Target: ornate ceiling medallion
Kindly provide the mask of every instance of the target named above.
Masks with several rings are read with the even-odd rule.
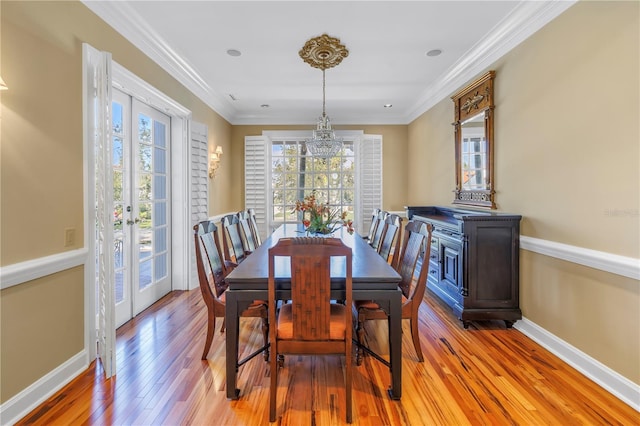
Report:
[[[343,44],[341,44],[339,39],[325,34],[308,40],[299,52],[299,56],[308,64],[314,68],[325,70],[337,66],[349,55],[349,52]]]

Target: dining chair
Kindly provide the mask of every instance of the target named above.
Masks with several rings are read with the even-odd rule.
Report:
[[[271,357],[270,408],[270,422],[276,421],[276,406],[278,355],[287,354],[319,355],[340,354],[345,356],[345,366],[346,422],[351,423],[352,413],[352,250],[337,238],[309,237],[281,238],[276,245],[269,249],[269,273],[268,277],[269,315],[272,326],[270,330]],[[289,257],[291,276],[291,292],[288,303],[283,304],[276,316],[276,304],[279,298],[276,293],[275,262],[276,257]],[[344,297],[346,305],[331,302],[331,258],[344,257],[345,273]]]
[[[403,246],[401,256],[395,269],[401,277],[399,287],[402,293],[402,319],[409,319],[413,344],[419,361],[424,361],[420,344],[418,325],[418,310],[425,294],[430,252],[430,242],[433,229],[432,225],[423,222],[410,220],[405,227]],[[356,332],[359,345],[364,345],[364,324],[366,320],[389,319],[387,314],[375,301],[364,301],[356,300],[353,305],[357,318]],[[358,349],[356,359],[357,365],[361,365],[364,352],[363,348]],[[413,279],[419,263],[421,263],[418,278]]]
[[[227,259],[239,264],[244,260],[247,254],[242,238],[240,222],[239,218],[237,214],[227,214],[221,220],[221,225],[223,229],[223,248]]]
[[[399,216],[395,214],[390,214],[385,220],[386,229],[384,232],[382,239],[380,243],[379,254],[388,262],[395,268],[400,255],[400,251],[402,235],[402,223],[403,219]]]
[[[366,237],[364,237],[367,242],[371,242],[375,233],[376,229],[378,223],[377,218],[381,210],[378,208],[374,208],[372,214],[371,222],[368,233]]]
[[[216,317],[222,317],[223,321],[220,331],[224,333],[225,325],[225,293],[227,286],[225,279],[226,275],[231,272],[236,265],[228,260],[224,261],[221,253],[218,236],[218,230],[213,221],[203,221],[194,226],[194,233],[196,260],[200,289],[208,312],[207,329],[207,334],[202,359],[206,359],[215,333]],[[240,316],[247,317],[257,317],[262,318],[262,329],[265,348],[267,348],[268,340],[268,326],[267,302],[258,300],[253,302]],[[268,360],[268,349],[265,349],[264,358]]]
[[[381,210],[378,214],[376,221],[376,228],[372,238],[369,243],[377,252],[379,252],[381,243],[385,230],[386,230],[385,221],[389,213]]]
[[[246,210],[248,218],[249,223],[251,227],[252,232],[254,236],[254,240],[257,246],[260,246],[262,243],[262,241],[257,223],[257,222],[255,210],[256,209],[250,208]]]

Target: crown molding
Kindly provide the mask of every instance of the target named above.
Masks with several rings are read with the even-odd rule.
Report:
[[[226,120],[231,123],[236,111],[224,97],[212,89],[205,80],[188,62],[175,52],[163,38],[147,24],[144,18],[139,14],[127,2],[116,2],[81,0],[83,4],[151,59]]]
[[[410,114],[406,118],[406,122],[409,123],[469,82],[476,76],[484,71],[492,64],[554,19],[578,1],[576,0],[552,0],[550,1],[523,1],[489,33],[475,45],[456,63],[427,89]]]
[[[341,117],[344,122],[363,124],[408,124],[442,100],[449,96],[519,44],[573,5],[578,0],[551,0],[549,1],[521,1],[507,17],[503,20],[439,78],[433,81],[407,115],[358,117]],[[279,124],[314,124],[304,120],[298,120],[292,116],[254,119],[251,115],[239,115],[238,112],[224,96],[214,91],[193,67],[170,47],[127,2],[109,2],[81,0],[83,4],[128,40],[226,120],[233,125],[248,124],[268,125]]]

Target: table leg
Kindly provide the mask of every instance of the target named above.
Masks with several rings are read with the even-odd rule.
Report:
[[[237,371],[236,367],[238,356],[238,342],[239,316],[237,298],[235,292],[227,290],[226,295],[226,305],[225,309],[226,323],[226,363],[227,399],[235,400],[239,398],[239,391],[236,387]]]
[[[392,399],[397,400],[401,399],[402,393],[402,322],[401,293],[399,290],[393,294],[390,303],[389,336],[392,385],[389,391],[389,395]]]

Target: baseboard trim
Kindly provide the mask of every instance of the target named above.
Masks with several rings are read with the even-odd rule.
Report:
[[[640,280],[640,259],[622,256],[609,253],[565,244],[552,241],[539,239],[525,236],[520,236],[520,245],[522,249],[545,255],[570,262],[579,264],[600,270],[638,280]]]
[[[527,319],[523,318],[514,324],[515,328],[552,353],[615,396],[622,401],[636,410],[640,412],[640,386],[631,381],[548,331]]]
[[[83,248],[34,259],[2,267],[0,267],[0,288],[5,289],[13,286],[72,268],[84,264],[87,258],[88,250]]]
[[[21,419],[38,406],[49,398],[64,386],[70,382],[87,369],[89,364],[87,352],[83,350],[23,390],[0,406],[0,417],[2,425],[12,425]]]

